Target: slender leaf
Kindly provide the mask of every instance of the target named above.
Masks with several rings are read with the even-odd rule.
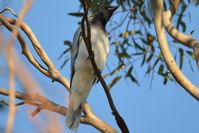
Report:
[[[112,80],[110,84],[108,84],[109,91],[122,77],[123,76],[118,76],[116,77]]]
[[[179,47],[180,59],[180,70],[182,68],[184,60],[184,50],[180,48]]]
[[[81,12],[70,12],[72,13],[68,13],[68,15],[76,17],[81,17],[85,14]]]
[[[162,63],[159,67],[158,72],[158,74],[163,74],[164,66]]]

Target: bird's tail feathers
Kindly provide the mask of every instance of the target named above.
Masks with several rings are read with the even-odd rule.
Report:
[[[81,114],[83,110],[81,103],[79,107],[77,110],[71,110],[73,111],[68,110],[68,112],[66,116],[66,121],[68,128],[69,128],[74,131],[76,132],[80,122]]]

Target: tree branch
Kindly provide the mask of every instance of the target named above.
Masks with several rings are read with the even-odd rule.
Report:
[[[167,40],[165,34],[163,24],[163,0],[153,0],[152,6],[153,4],[154,6],[153,10],[154,8],[155,24],[156,32],[157,36],[161,51],[167,65],[167,66],[171,73],[179,84],[190,94],[197,100],[199,101],[199,89],[188,80],[185,75],[181,72],[176,63],[174,59],[168,46]]]
[[[22,52],[27,58],[31,64],[41,72],[48,77],[56,81],[57,81],[62,84],[65,88],[69,90],[70,86],[68,80],[60,74],[60,73],[56,68],[55,66],[51,61],[41,46],[36,37],[32,31],[26,23],[22,22],[21,22],[19,26],[25,32],[29,39],[30,39],[31,43],[35,49],[39,56],[46,65],[47,63],[48,69],[48,70],[43,67],[33,56],[29,50],[22,36],[19,33],[17,37],[20,43],[22,48]],[[11,31],[17,27],[11,26],[14,25],[16,21],[16,20],[5,17],[1,15],[0,16],[0,20],[3,25],[9,30]],[[11,23],[12,25],[10,25]]]
[[[112,109],[112,113],[115,117],[117,123],[123,133],[129,133],[128,127],[123,119],[120,115],[115,106],[111,95],[109,89],[104,80],[99,69],[98,68],[94,58],[94,54],[92,48],[91,40],[90,27],[88,19],[88,12],[91,5],[91,0],[87,1],[87,5],[84,0],[81,0],[81,3],[83,7],[84,11],[84,15],[81,22],[81,26],[83,39],[85,43],[88,52],[89,58],[90,60],[97,77],[103,87],[105,92],[108,99],[109,104],[111,109]]]
[[[185,46],[191,48],[193,48],[194,54],[196,58],[196,62],[199,68],[199,41],[193,38],[191,34],[190,35],[186,35],[178,31],[175,27],[172,22],[172,19],[176,12],[178,8],[179,4],[179,1],[181,0],[173,0],[172,3],[172,5],[168,11],[164,12],[163,17],[163,23],[166,30],[173,38]]]
[[[21,34],[19,33],[17,37],[18,40],[21,46],[22,50],[22,54],[26,55],[25,56],[33,66],[37,68],[40,72],[49,77],[50,76],[47,70],[37,61],[29,50],[25,41]],[[12,20],[1,15],[0,16],[0,20],[1,22],[8,30],[12,32],[14,30],[15,26],[12,26],[9,22],[9,21],[13,21]]]
[[[38,108],[42,109],[57,113],[65,117],[65,116],[67,112],[67,108],[61,105],[57,104],[41,95],[37,94],[31,94],[19,92],[15,92],[16,96],[16,98],[24,101],[24,103],[35,106],[40,107]],[[81,117],[80,121],[83,125],[84,124],[90,125],[94,127],[100,131],[104,133],[116,133],[117,131],[109,125],[101,120],[93,114],[91,109],[89,105],[87,104],[86,103],[84,107],[85,115],[86,116]],[[9,93],[7,89],[0,88],[0,94],[7,96],[9,96]]]
[[[67,79],[61,75],[59,71],[57,70],[55,66],[51,61],[41,46],[35,35],[26,23],[22,21],[19,25],[20,28],[25,32],[27,36],[30,40],[37,53],[41,59],[46,65],[48,69],[45,68],[34,58],[32,54],[29,50],[25,41],[20,33],[17,34],[17,38],[22,48],[22,52],[32,65],[42,73],[48,77],[60,83],[68,90],[70,85]],[[28,94],[16,92],[16,98],[23,100],[28,104],[34,105],[41,109],[45,109],[54,112],[58,113],[64,116],[65,117],[67,109],[63,106],[58,105],[55,103],[40,95],[36,94]],[[106,133],[116,133],[117,131],[112,127],[103,121],[93,114],[88,104],[85,104],[84,109],[85,117],[84,115],[81,119],[81,123],[93,126],[94,127],[100,131]],[[16,21],[16,20],[5,17],[0,14],[0,21],[6,28],[12,32],[16,27],[12,25],[14,25]],[[8,96],[7,90],[3,89],[0,89],[0,94],[6,95]]]
[[[19,16],[16,21],[15,26],[16,24],[16,28],[12,31],[12,35],[9,41],[8,42],[6,52],[7,62],[9,70],[9,102],[9,111],[7,125],[6,129],[6,133],[11,133],[14,121],[16,111],[15,102],[15,70],[14,60],[13,51],[13,45],[16,38],[18,34],[19,27],[18,27],[19,25],[30,8],[32,4],[32,1],[30,0],[31,1],[27,1],[27,3],[25,3],[19,14]]]

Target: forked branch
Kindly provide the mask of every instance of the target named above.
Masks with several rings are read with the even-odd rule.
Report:
[[[32,45],[40,58],[46,66],[46,67],[42,66],[34,57],[28,48],[28,47],[23,37],[20,33],[17,34],[17,38],[22,48],[22,52],[32,65],[42,73],[53,80],[58,82],[61,84],[68,90],[70,85],[67,79],[63,76],[61,74],[57,69],[43,49],[36,36],[25,22],[21,21],[18,28],[22,29],[30,40]],[[25,103],[33,105],[38,106],[36,113],[38,113],[37,110],[41,110],[44,109],[58,113],[64,116],[65,117],[67,109],[63,106],[58,105],[55,103],[40,95],[36,94],[28,94],[16,92],[16,98],[23,100],[24,100]],[[100,131],[106,133],[114,133],[118,132],[116,130],[93,114],[92,110],[88,104],[87,103],[84,107],[84,114],[85,114],[81,119],[81,123],[93,126],[94,127]],[[16,21],[16,20],[8,18],[0,14],[0,21],[6,28],[12,32],[16,27],[14,26]],[[8,97],[8,93],[6,89],[0,89],[0,94],[7,95]]]
[[[193,49],[194,54],[196,58],[196,62],[199,68],[199,41],[193,38],[191,34],[190,35],[186,35],[178,31],[175,27],[172,22],[172,19],[176,12],[178,8],[180,0],[173,0],[172,3],[172,4],[169,10],[165,12],[164,11],[163,18],[163,23],[166,30],[173,38],[185,46]]]
[[[190,94],[196,99],[199,100],[199,89],[188,80],[185,75],[181,72],[176,63],[174,59],[168,46],[167,40],[165,34],[163,22],[163,0],[153,0],[152,6],[153,4],[154,6],[153,10],[154,8],[155,23],[156,33],[158,40],[158,42],[160,46],[161,51],[167,66],[173,76],[180,85]]]
[[[21,100],[26,104],[27,104],[31,105],[36,106],[43,110],[43,109],[46,110],[57,113],[65,117],[65,116],[67,112],[67,108],[61,105],[57,104],[41,95],[37,94],[31,94],[19,92],[15,92],[16,96],[16,98]],[[110,126],[95,116],[92,112],[91,108],[87,103],[85,106],[86,109],[84,110],[87,116],[81,117],[80,121],[83,125],[84,124],[90,125],[94,127],[100,131],[106,133],[116,133],[116,130],[114,129]],[[0,89],[0,94],[7,96],[9,96],[9,93],[7,89],[1,88]]]

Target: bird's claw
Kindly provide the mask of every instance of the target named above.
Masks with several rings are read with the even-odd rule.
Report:
[[[97,76],[100,76],[102,72],[100,71],[102,70],[97,69],[95,72]]]

